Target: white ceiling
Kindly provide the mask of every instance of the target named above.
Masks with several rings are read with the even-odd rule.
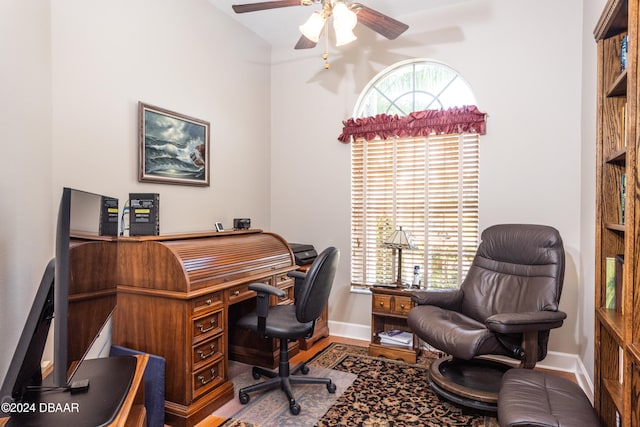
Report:
[[[274,47],[285,47],[289,46],[293,49],[300,36],[298,28],[310,15],[313,11],[321,9],[319,5],[315,5],[306,7],[298,6],[267,10],[240,14],[236,14],[232,9],[232,5],[258,2],[263,0],[209,0],[210,4],[224,12],[243,25],[249,28]],[[400,21],[409,15],[444,5],[450,5],[465,0],[358,0],[363,4]]]

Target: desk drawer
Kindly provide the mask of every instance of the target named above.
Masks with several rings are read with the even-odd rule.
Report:
[[[294,304],[295,300],[295,289],[293,281],[286,282],[282,283],[277,287],[286,293],[285,297],[281,298],[276,296],[272,296],[270,301],[271,305],[283,305]]]
[[[255,297],[256,292],[248,289],[248,284],[235,287],[228,290],[229,294],[229,304],[233,304],[241,301]]]
[[[222,332],[223,330],[223,313],[221,309],[212,313],[210,313],[192,320],[193,324],[193,341],[197,342]]]
[[[393,300],[392,313],[407,316],[412,307],[412,302],[411,297],[397,296],[392,296]]]
[[[391,313],[392,311],[392,307],[391,303],[392,297],[389,295],[379,294],[373,295],[373,302],[372,309],[374,312]]]
[[[223,356],[223,336],[219,335],[193,347],[192,354],[192,359],[194,368],[199,368],[203,364],[207,363],[211,360]]]
[[[280,287],[281,286],[291,282],[293,283],[294,279],[290,277],[285,273],[281,274],[278,274],[275,278],[276,282],[276,286]]]
[[[193,395],[194,399],[223,382],[225,377],[224,368],[224,359],[222,358],[212,364],[195,371],[192,375],[193,385]]]
[[[222,292],[217,292],[205,296],[194,299],[192,303],[192,313],[197,314],[222,306],[223,302],[223,296]]]

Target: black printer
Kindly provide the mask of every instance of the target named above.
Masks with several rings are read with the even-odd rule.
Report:
[[[314,261],[317,256],[317,253],[313,245],[308,244],[290,243],[289,244],[294,255],[296,264],[300,266],[310,264]]]

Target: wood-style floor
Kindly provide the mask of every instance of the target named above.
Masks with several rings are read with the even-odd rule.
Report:
[[[308,350],[300,350],[299,353],[292,357],[290,363],[293,365],[310,359],[331,343],[336,342],[362,346],[364,347],[368,346],[369,342],[365,341],[339,337],[330,336],[330,337],[319,340]],[[217,427],[224,423],[226,419],[221,418],[211,415],[196,425],[196,427]],[[577,382],[575,375],[570,373],[564,372],[544,370],[571,380]]]

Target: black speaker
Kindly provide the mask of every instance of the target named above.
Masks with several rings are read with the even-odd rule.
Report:
[[[119,214],[118,207],[118,199],[102,196],[101,205],[99,234],[102,236],[117,236],[118,230],[118,218]]]
[[[132,236],[159,236],[159,194],[155,193],[129,193],[130,212],[129,216],[130,222],[130,227],[129,234]]]

